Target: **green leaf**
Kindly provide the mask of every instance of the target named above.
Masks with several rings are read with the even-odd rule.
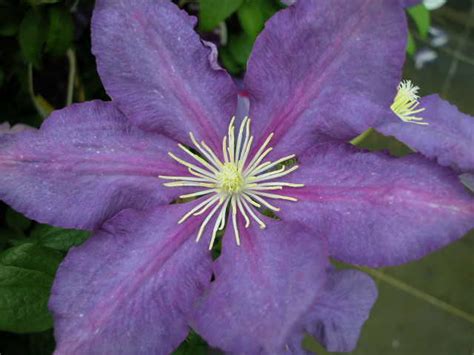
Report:
[[[399,157],[404,156],[413,152],[410,148],[403,143],[399,141],[395,138],[390,136],[389,137],[385,136],[373,129],[369,129],[363,133],[358,137],[351,142],[358,147],[372,151],[377,151],[388,150],[391,155]]]
[[[407,43],[407,47],[406,50],[409,55],[412,56],[415,54],[416,50],[416,45],[413,37],[411,33],[408,33]]]
[[[59,56],[64,54],[71,46],[74,38],[74,22],[71,13],[67,9],[57,6],[49,8],[49,29],[46,44],[46,50],[53,55]]]
[[[13,266],[36,271],[41,271],[53,277],[54,276],[59,265],[63,258],[63,254],[61,252],[32,243],[26,243],[19,246],[8,249],[1,253],[0,254],[0,264],[8,266]]]
[[[19,33],[19,41],[22,54],[26,61],[31,63],[37,66],[40,63],[41,53],[47,37],[48,27],[47,20],[43,15],[42,11],[35,9],[30,9],[21,23]]]
[[[31,223],[31,221],[25,217],[20,213],[10,208],[8,208],[6,212],[6,224],[11,228],[18,231],[24,231],[30,227]]]
[[[249,36],[245,33],[241,33],[237,35],[230,35],[229,38],[228,45],[221,49],[221,58],[225,58],[229,62],[235,65],[234,69],[238,72],[245,70],[247,61],[252,49],[255,39]]]
[[[35,6],[47,4],[51,4],[60,2],[63,0],[28,0],[28,3],[33,6]]]
[[[203,31],[210,31],[227,18],[239,8],[244,0],[200,0],[199,23],[199,28]]]
[[[408,8],[408,12],[413,19],[422,38],[426,38],[429,30],[431,21],[429,12],[423,4],[422,4]]]
[[[18,13],[18,9],[12,6],[0,6],[0,36],[11,36],[15,35],[18,31],[19,26],[21,18]]]
[[[233,75],[237,75],[242,71],[242,67],[235,61],[229,51],[225,49],[222,49],[219,53],[220,59],[224,68],[231,74]]]
[[[90,232],[70,229],[64,229],[50,226],[46,225],[36,225],[31,234],[31,237],[43,246],[62,251],[68,251],[71,247],[80,245],[90,236]]]
[[[195,333],[192,330],[186,339],[173,353],[173,355],[203,355],[210,354],[211,350],[205,341]],[[213,350],[212,354],[219,354],[221,353]]]
[[[47,307],[50,291],[56,270],[62,259],[62,253],[33,244],[28,243],[7,250],[0,254],[0,314],[0,330],[21,333],[36,332],[48,329],[52,326],[52,319]]]
[[[269,0],[246,0],[242,6],[238,10],[237,14],[241,25],[244,31],[250,36],[255,38],[262,30],[267,19],[271,17],[278,9],[273,1]]]

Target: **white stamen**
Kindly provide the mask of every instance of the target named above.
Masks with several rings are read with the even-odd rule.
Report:
[[[182,223],[192,216],[207,214],[198,231],[196,241],[200,240],[208,223],[217,213],[209,245],[209,250],[213,247],[219,231],[224,229],[228,210],[232,223],[236,243],[240,246],[240,238],[238,218],[239,211],[245,221],[245,227],[248,228],[253,220],[263,229],[267,226],[258,216],[259,209],[264,207],[276,212],[280,211],[279,207],[273,205],[266,199],[297,201],[297,199],[280,193],[274,192],[283,190],[283,187],[296,188],[305,186],[303,184],[275,181],[274,180],[285,176],[298,169],[298,165],[288,168],[284,165],[278,166],[295,157],[295,155],[289,155],[272,162],[264,160],[273,148],[268,146],[274,134],[270,134],[252,158],[248,161],[254,138],[250,133],[251,118],[246,117],[242,120],[236,136],[235,118],[231,119],[227,133],[222,142],[222,162],[211,148],[203,141],[199,142],[191,132],[189,136],[197,152],[179,143],[179,148],[191,157],[198,165],[188,162],[169,152],[171,158],[188,168],[190,176],[159,176],[159,178],[172,181],[163,183],[168,187],[198,187],[203,189],[190,193],[181,195],[181,199],[194,198],[204,198],[204,200],[195,206],[177,222]],[[275,191],[270,193],[264,191]]]
[[[396,96],[391,106],[392,111],[403,121],[408,123],[412,123],[422,125],[428,125],[428,122],[422,122],[424,118],[415,116],[417,114],[424,111],[426,108],[417,108],[420,104],[418,95],[419,87],[414,85],[410,80],[405,80],[400,83],[398,87],[398,91]]]

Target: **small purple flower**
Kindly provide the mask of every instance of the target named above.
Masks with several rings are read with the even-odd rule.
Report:
[[[329,268],[328,255],[345,262],[375,267],[400,264],[423,256],[454,241],[474,226],[474,200],[463,188],[456,174],[474,170],[472,159],[474,121],[437,97],[418,99],[415,86],[405,81],[400,85],[407,31],[404,11],[399,0],[302,0],[274,15],[256,41],[243,84],[251,106],[237,108],[238,91],[229,75],[217,65],[214,49],[194,32],[195,20],[167,0],[98,0],[92,22],[92,41],[99,72],[112,102],[92,101],[54,112],[39,131],[0,136],[0,198],[37,221],[63,227],[95,230],[94,235],[80,247],[71,250],[58,271],[49,306],[55,317],[56,354],[167,354],[177,347],[192,327],[213,346],[234,353],[302,353],[300,345],[305,331],[315,336],[331,351],[349,351],[355,347],[361,328],[377,296],[374,281],[358,271],[335,271]],[[398,159],[382,153],[363,152],[346,143],[371,126],[398,137],[421,153]],[[218,232],[224,230],[221,256],[213,263],[209,249],[217,242]]]

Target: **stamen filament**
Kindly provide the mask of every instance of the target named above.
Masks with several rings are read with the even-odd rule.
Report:
[[[245,222],[246,222],[245,226],[247,229],[250,225],[250,220],[247,214],[244,209],[240,198],[237,198],[237,202],[238,208],[244,218]]]
[[[263,144],[259,149],[248,165],[248,166],[252,166],[253,164],[259,157],[265,149],[271,140],[274,134],[272,132],[267,138]],[[246,171],[248,170],[247,168]]]
[[[169,187],[198,187],[197,191],[178,196],[182,199],[197,198],[204,198],[178,221],[179,225],[192,217],[206,214],[197,232],[196,241],[200,240],[209,222],[216,217],[212,228],[209,249],[213,248],[219,231],[224,230],[227,218],[231,219],[235,237],[235,242],[240,246],[239,215],[245,220],[245,229],[253,222],[257,223],[262,230],[266,225],[257,213],[261,213],[262,207],[277,212],[281,210],[266,199],[297,201],[296,198],[280,194],[278,191],[286,187],[303,187],[303,184],[275,181],[271,181],[285,176],[298,169],[298,165],[288,168],[284,165],[277,167],[290,159],[295,158],[294,154],[286,156],[273,162],[264,160],[273,149],[269,145],[274,133],[268,136],[252,158],[248,161],[254,139],[250,132],[251,119],[245,116],[236,132],[235,118],[231,119],[227,132],[222,141],[222,160],[214,152],[204,141],[199,142],[191,132],[189,134],[195,150],[181,144],[177,146],[194,159],[197,165],[180,158],[171,152],[168,153],[170,157],[188,169],[189,176],[173,176],[159,175],[160,179],[169,180],[162,185]],[[414,106],[412,113],[417,111]]]
[[[176,182],[164,183],[163,185],[167,187],[202,187],[213,188],[217,187],[215,184],[209,183],[185,182],[187,181],[178,181]]]
[[[236,197],[234,196],[231,201],[232,209],[232,220],[234,231],[236,243],[238,245],[240,245],[240,238],[237,221],[237,212]]]
[[[277,161],[267,164],[269,165],[264,166],[263,164],[258,167],[258,169],[255,169],[252,171],[248,173],[255,175],[259,174],[279,164],[289,160],[295,157],[295,155],[293,154],[288,156],[287,156],[277,160]]]
[[[211,201],[215,201],[219,198],[218,197],[217,195],[208,198],[202,202],[197,205],[183,216],[178,222],[178,224],[180,224],[190,217],[192,215],[202,207],[205,205],[209,204]]]
[[[199,241],[201,238],[205,228],[209,221],[214,215],[220,206],[223,204],[224,200],[224,199],[221,198],[219,202],[211,211],[206,218],[205,218],[200,227],[197,235],[196,242],[200,242]]]
[[[248,195],[252,198],[256,200],[268,208],[272,210],[277,212],[281,209],[272,205],[256,194],[255,193],[247,192]]]
[[[178,144],[179,147],[185,152],[197,161],[201,163],[202,165],[206,167],[210,170],[216,173],[219,171],[214,167],[212,166],[206,161],[202,158],[191,151],[188,148],[181,144]]]
[[[416,117],[415,115],[425,110],[425,108],[421,108],[417,109],[420,104],[418,95],[419,87],[412,84],[411,80],[407,80],[401,82],[398,87],[398,91],[396,96],[391,106],[390,107],[395,114],[404,122],[416,124],[421,125],[428,125],[428,123],[423,121],[423,117]]]
[[[250,215],[259,225],[261,229],[265,229],[266,228],[266,224],[259,218],[256,215],[248,204],[245,200],[241,200],[242,203],[245,209]]]
[[[168,152],[168,155],[174,159],[174,160],[183,165],[202,174],[212,178],[213,177],[212,173],[209,172],[201,168],[182,159],[177,157],[177,156],[170,152]]]
[[[296,198],[284,195],[280,195],[269,193],[262,192],[258,191],[254,191],[251,196],[256,195],[272,198],[275,199],[279,199],[291,201],[295,202],[299,200]]]
[[[219,192],[218,191],[217,189],[207,189],[209,190],[204,190],[193,193],[181,195],[179,197],[183,199],[189,198],[202,196],[208,194],[215,192]]]

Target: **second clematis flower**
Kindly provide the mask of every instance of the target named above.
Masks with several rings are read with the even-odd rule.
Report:
[[[451,126],[466,125],[465,131],[472,132],[473,122],[442,101],[439,107],[418,99],[413,84],[399,81],[405,52],[406,19],[399,0],[302,0],[274,15],[256,41],[243,84],[250,109],[235,118],[239,93],[230,76],[218,66],[212,44],[202,42],[193,29],[196,21],[167,0],[97,0],[93,18],[92,41],[99,72],[112,102],[96,101],[74,105],[53,113],[40,130],[0,136],[0,198],[36,221],[63,227],[95,230],[93,236],[83,245],[70,251],[58,271],[49,306],[55,318],[56,354],[167,354],[183,341],[191,327],[211,345],[231,353],[302,353],[301,340],[306,331],[317,337],[330,351],[349,351],[355,347],[360,329],[376,297],[375,285],[363,272],[330,270],[328,256],[350,263],[375,267],[400,264],[423,256],[459,238],[474,226],[474,199],[463,189],[456,174],[470,169],[463,149],[472,143],[472,136],[464,136],[459,150],[437,152],[437,111],[452,119]],[[370,127],[377,127],[402,139],[426,128],[419,151],[429,158],[417,154],[397,159],[382,153],[367,153],[346,143]],[[215,263],[209,250],[222,241],[222,251]]]

